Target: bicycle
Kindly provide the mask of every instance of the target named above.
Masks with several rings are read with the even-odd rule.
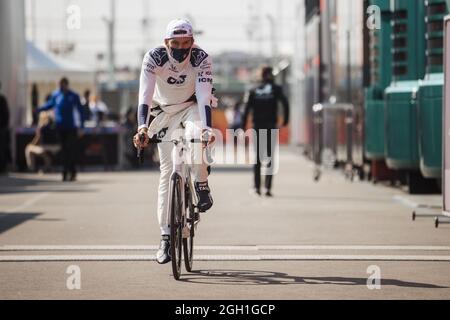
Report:
[[[185,159],[188,149],[188,143],[203,143],[203,141],[196,139],[187,140],[183,137],[167,141],[153,138],[149,139],[149,143],[173,143],[175,147],[172,153],[173,172],[170,178],[169,193],[169,214],[170,236],[170,252],[172,263],[172,269],[174,278],[179,281],[181,274],[181,261],[183,254],[185,267],[188,272],[192,272],[195,230],[200,220],[199,210],[197,206],[198,201],[191,175],[191,169],[186,163]],[[143,162],[143,148],[138,148],[138,157],[141,163]],[[145,139],[145,135],[140,135],[141,143]]]

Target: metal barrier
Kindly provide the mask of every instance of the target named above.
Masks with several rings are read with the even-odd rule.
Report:
[[[120,168],[120,161],[121,149],[120,142],[121,128],[117,126],[115,127],[91,128],[85,128],[85,133],[78,146],[80,154],[80,166],[84,167],[91,166],[102,166],[106,169]],[[27,167],[25,159],[25,147],[34,138],[36,129],[23,127],[17,129],[15,133],[16,143],[15,147],[17,160],[16,164],[19,171],[26,171]],[[61,159],[59,151],[53,158],[53,165],[58,167],[61,163]]]
[[[443,216],[446,218],[436,217],[435,222],[436,227],[444,223],[450,223],[450,200],[450,14],[444,18],[444,102],[443,111],[444,115],[443,120],[443,164],[444,168],[443,173]]]
[[[442,173],[443,187],[443,207],[435,206],[419,205],[414,211],[411,218],[415,221],[417,217],[434,217],[435,227],[437,228],[442,224],[450,224],[450,14],[444,18],[444,88],[443,111],[443,128],[442,132],[443,136],[443,159],[442,163],[443,167]],[[438,215],[435,213],[420,213],[424,210],[441,211],[442,215]]]
[[[352,139],[353,125],[353,113],[354,107],[350,104],[331,104],[317,104],[312,107],[313,115],[313,159],[315,163],[314,174],[313,176],[315,181],[319,180],[324,169],[333,169],[339,162],[345,164],[347,168],[352,162],[352,149],[353,143]]]

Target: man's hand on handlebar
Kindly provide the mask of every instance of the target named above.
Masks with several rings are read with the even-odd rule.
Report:
[[[149,144],[148,129],[146,128],[141,128],[138,132],[133,138],[133,142],[136,149],[137,148],[143,149],[146,148]]]
[[[210,145],[214,144],[216,138],[215,137],[211,129],[206,129],[202,130],[202,135],[201,139],[203,143],[204,147],[206,147]]]

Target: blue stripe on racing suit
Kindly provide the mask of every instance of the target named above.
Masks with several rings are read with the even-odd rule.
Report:
[[[149,110],[149,106],[145,104],[142,104],[138,106],[138,112],[137,110],[138,116],[138,127],[147,126],[148,128],[149,123],[147,123],[148,121]]]
[[[211,107],[206,105],[205,108],[206,124],[210,129],[212,126],[212,120]]]

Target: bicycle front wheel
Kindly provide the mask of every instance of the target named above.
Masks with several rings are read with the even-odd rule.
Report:
[[[171,182],[170,195],[170,229],[171,237],[170,252],[171,256],[172,264],[173,275],[176,280],[179,280],[181,275],[182,245],[182,227],[183,229],[182,215],[180,181],[179,177],[175,176],[174,177]]]
[[[192,203],[192,198],[188,189],[187,189],[185,194],[186,204],[186,215],[187,221],[186,226],[189,231],[189,235],[184,234],[183,241],[183,247],[184,259],[185,267],[188,272],[192,272],[193,262],[194,241],[195,223],[195,214],[194,207]]]

